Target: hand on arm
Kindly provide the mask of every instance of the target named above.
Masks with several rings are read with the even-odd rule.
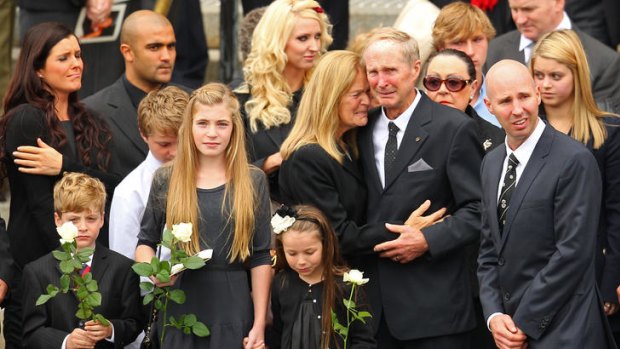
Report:
[[[420,230],[406,225],[397,225],[386,223],[385,225],[388,230],[394,233],[401,234],[397,239],[379,244],[374,247],[374,251],[380,253],[380,257],[389,258],[397,262],[403,263],[408,263],[421,256],[428,250],[428,244],[424,236]]]
[[[279,169],[282,163],[283,159],[280,153],[281,152],[278,152],[271,155],[266,158],[263,164],[262,170],[267,174],[270,174]]]
[[[62,154],[55,149],[44,142],[39,138],[37,138],[37,146],[21,146],[17,147],[17,151],[13,152],[14,159],[15,164],[19,166],[18,170],[23,173],[41,175],[54,176],[60,174],[62,166],[63,158]]]
[[[505,314],[500,314],[495,316],[490,320],[489,325],[493,335],[494,340],[499,349],[522,349],[527,348],[527,337],[523,331],[518,328],[511,317]]]
[[[405,224],[413,228],[421,229],[434,224],[443,220],[444,216],[446,212],[446,208],[442,208],[433,213],[426,216],[422,215],[430,208],[431,204],[430,200],[426,200],[415,210],[411,213]]]

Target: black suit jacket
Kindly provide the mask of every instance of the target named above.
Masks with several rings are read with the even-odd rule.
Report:
[[[407,264],[402,264],[374,255],[366,257],[366,270],[370,277],[368,291],[376,325],[383,314],[392,335],[399,340],[405,340],[459,333],[472,329],[475,325],[471,292],[468,280],[464,247],[479,238],[479,210],[480,192],[479,167],[483,152],[478,143],[475,122],[459,111],[433,102],[421,91],[422,97],[413,112],[384,189],[382,188],[375,162],[372,136],[375,123],[380,114],[380,110],[372,111],[368,125],[359,131],[359,140],[362,162],[368,190],[368,223],[404,222],[413,210],[429,198],[432,204],[429,213],[446,206],[449,216],[443,221],[422,230],[430,248],[426,254]],[[409,167],[422,159],[433,168],[425,171],[410,171]]]
[[[620,105],[620,59],[620,54],[619,54],[595,39],[578,29],[574,30],[579,37],[585,50],[590,70],[592,87],[594,96],[597,101],[603,101],[610,99],[615,111]],[[493,39],[490,43],[487,58],[485,65],[485,71],[489,69],[495,63],[503,59],[511,59],[516,60],[525,64],[524,52],[518,50],[521,33],[515,30]]]
[[[111,156],[109,170],[111,172],[119,175],[123,178],[143,161],[148,153],[148,147],[140,135],[137,120],[137,111],[130,99],[121,77],[116,82],[93,95],[83,100],[84,104],[96,112],[107,121],[112,134]]]
[[[14,269],[14,262],[12,256],[10,252],[9,240],[4,219],[0,218],[0,280],[2,280],[7,284],[9,288],[9,293],[11,290],[11,285],[13,277]],[[4,298],[8,297],[8,293]]]
[[[497,213],[497,192],[507,148],[499,147],[485,157],[481,172],[483,187],[482,216],[482,239],[479,260],[480,297],[486,319],[495,312],[507,313],[528,337],[529,348],[615,348],[603,313],[600,295],[595,283],[594,254],[602,189],[599,171],[594,156],[581,144],[547,125],[517,183],[510,202],[503,233],[500,234]]]
[[[304,204],[312,205],[320,209],[330,221],[339,239],[340,249],[348,262],[357,267],[358,265],[357,257],[373,253],[373,246],[394,237],[388,232],[382,223],[366,224],[366,203],[367,193],[366,186],[359,162],[355,159],[344,158],[342,165],[333,158],[318,144],[309,144],[301,147],[290,156],[281,166],[279,179],[282,202],[287,205]]]
[[[75,316],[78,304],[76,296],[71,293],[61,294],[50,300],[45,305],[35,306],[38,297],[45,292],[47,285],[51,283],[58,286],[61,274],[58,261],[50,253],[27,265],[23,272],[22,288],[24,293],[23,304],[24,343],[26,348],[60,348],[65,337],[78,326],[78,320]],[[130,343],[136,338],[142,327],[139,288],[139,279],[131,268],[133,261],[101,245],[97,245],[91,266],[93,278],[98,281],[99,291],[102,295],[102,305],[95,309],[95,313],[100,313],[114,325],[114,344],[103,340],[97,343],[96,348],[121,348]]]

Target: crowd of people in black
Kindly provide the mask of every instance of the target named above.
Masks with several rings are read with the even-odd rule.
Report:
[[[179,2],[157,1],[156,11],[138,8],[136,1],[89,0],[60,10],[24,0],[20,14],[24,31],[21,50],[4,96],[0,132],[0,155],[11,192],[8,225],[0,224],[0,301],[5,309],[3,331],[7,348],[268,348],[301,349],[353,348],[454,349],[617,348],[620,330],[620,115],[620,54],[609,46],[620,41],[613,25],[588,27],[597,38],[582,31],[572,18],[576,5],[567,0],[456,1],[441,5],[428,32],[432,52],[423,56],[415,36],[391,27],[376,28],[353,38],[345,51],[349,16],[348,1],[282,0],[243,3],[248,15],[242,23],[243,80],[200,83],[207,63],[192,47],[190,11]],[[80,321],[75,316],[79,298],[69,292],[40,305],[37,297],[64,283],[56,258],[61,241],[57,229],[70,222],[76,227],[75,249],[95,249],[85,267],[98,284],[102,299],[96,311],[111,321]],[[214,252],[202,268],[140,281],[131,265],[171,258],[171,251],[161,247],[164,231],[185,222],[193,225],[177,246],[190,256],[210,248]],[[183,302],[166,303],[167,310],[155,317],[142,303],[152,288],[184,291]],[[209,336],[199,336],[169,325],[166,316],[181,318],[189,311],[209,328]],[[116,22],[119,30],[105,45],[82,44],[93,38],[72,30],[85,20],[83,27],[100,35]],[[619,6],[602,1],[597,8],[620,14]]]

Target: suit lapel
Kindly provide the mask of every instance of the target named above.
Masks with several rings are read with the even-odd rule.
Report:
[[[542,135],[537,144],[518,182],[512,197],[511,198],[506,216],[506,222],[502,236],[501,249],[504,246],[511,229],[512,224],[519,209],[531,185],[545,164],[545,159],[549,152],[553,141],[554,135],[551,127],[547,126],[544,130]]]
[[[349,173],[356,178],[359,182],[364,183],[364,179],[359,165],[359,161],[355,159],[351,160],[350,160],[346,155],[343,160],[343,167],[345,171]]]
[[[398,174],[404,172],[406,166],[410,164],[410,160],[414,157],[429,135],[422,127],[432,121],[432,102],[422,92],[417,92],[421,94],[421,98],[418,104],[415,108],[409,121],[395,159],[390,170],[386,175],[385,182],[385,189],[386,191],[398,176]]]
[[[99,287],[101,290],[101,281],[103,277],[108,266],[107,259],[109,250],[105,247],[99,244],[97,244],[91,265],[91,271],[94,281],[95,279],[99,283]]]
[[[131,101],[127,93],[119,93],[125,89],[122,78],[115,83],[117,88],[111,89],[109,97],[106,104],[115,111],[106,116],[110,121],[114,123],[123,134],[135,144],[137,148],[141,150],[146,157],[148,151],[148,147],[140,136],[138,132],[134,132],[137,128],[137,112],[133,106]]]

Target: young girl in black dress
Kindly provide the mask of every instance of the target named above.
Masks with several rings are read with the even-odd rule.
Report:
[[[344,273],[348,271],[341,258],[335,233],[323,213],[314,207],[301,205],[293,208],[281,207],[272,220],[272,226],[276,235],[276,274],[272,286],[271,303],[274,320],[274,330],[276,338],[273,348],[292,349],[313,349],[342,348],[344,344],[342,340],[332,329],[332,309],[341,323],[346,326],[346,309],[342,302],[344,298],[349,298],[351,286],[343,282]],[[352,322],[347,341],[347,349],[376,348],[371,325],[372,320],[368,318],[365,323],[358,321]],[[357,290],[354,298],[358,310],[367,310],[362,294]]]

